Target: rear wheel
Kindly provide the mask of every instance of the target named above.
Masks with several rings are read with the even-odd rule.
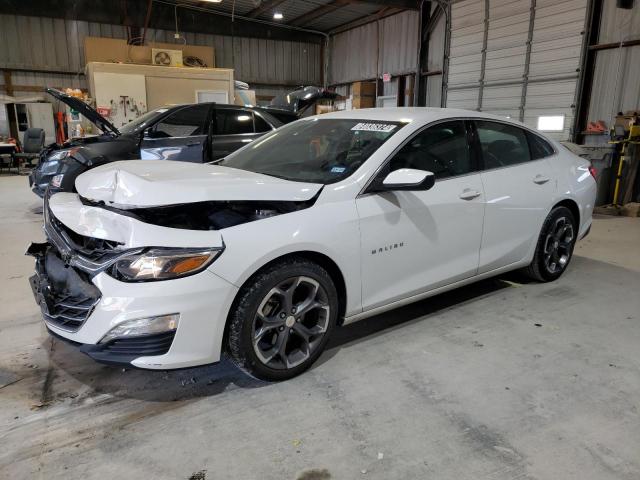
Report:
[[[228,333],[228,350],[233,362],[252,376],[265,380],[283,380],[296,376],[310,367],[321,354],[336,323],[338,312],[338,301],[336,289],[330,276],[321,266],[304,259],[289,259],[271,266],[255,275],[241,291],[231,314]]]
[[[550,212],[543,225],[532,262],[525,271],[531,278],[543,282],[552,281],[560,277],[567,267],[571,259],[577,238],[577,222],[572,212],[566,207],[560,206],[555,208]]]

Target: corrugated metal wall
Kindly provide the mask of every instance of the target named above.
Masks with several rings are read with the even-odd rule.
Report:
[[[578,79],[587,6],[587,0],[466,0],[452,4],[451,41],[447,96],[447,106],[485,111],[521,120],[535,128],[539,115],[565,114],[565,130],[551,135],[559,139],[568,139],[575,115],[575,98]]]
[[[596,53],[595,67],[588,118],[593,121],[604,120],[609,127],[613,116],[619,111],[627,111],[640,110],[640,46],[633,46],[620,49],[603,50]],[[636,1],[633,10],[616,9],[615,2],[604,2],[598,43],[603,44],[631,40],[640,39],[640,6]]]
[[[389,73],[393,75],[401,75],[415,72],[417,67],[417,51],[419,39],[419,13],[414,11],[407,11],[332,36],[330,41],[329,56],[329,83],[335,85],[361,80],[375,79],[385,73]]]
[[[81,74],[84,70],[84,36],[98,36],[116,38],[126,38],[125,30],[122,26],[61,19],[7,15],[0,15],[0,68],[17,69],[28,69]],[[249,83],[298,85],[303,84],[321,84],[320,44],[191,33],[187,31],[184,35],[188,44],[213,46],[215,50],[216,67],[235,68],[235,78]],[[17,85],[46,85],[87,87],[83,76],[64,75],[60,76],[47,73],[24,73],[14,72],[13,83]],[[147,41],[174,43],[172,31],[150,29],[147,33]]]

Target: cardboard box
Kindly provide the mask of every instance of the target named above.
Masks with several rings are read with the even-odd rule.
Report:
[[[235,90],[235,104],[243,106],[256,106],[256,94],[254,90]]]
[[[375,98],[376,92],[376,82],[371,82],[359,81],[352,84],[351,92],[353,96],[374,96]]]
[[[375,107],[375,96],[360,96],[352,95],[352,108],[354,109],[371,108]]]
[[[315,112],[317,115],[327,113],[334,111],[334,109],[332,105],[322,104],[317,104],[316,106],[316,110]]]

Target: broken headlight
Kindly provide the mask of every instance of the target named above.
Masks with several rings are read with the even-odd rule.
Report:
[[[112,268],[113,277],[126,282],[165,280],[183,277],[197,273],[208,267],[215,258],[220,255],[223,249],[182,249],[154,248],[145,252],[122,258],[115,263]]]

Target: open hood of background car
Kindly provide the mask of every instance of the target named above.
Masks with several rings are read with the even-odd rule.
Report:
[[[141,160],[113,162],[90,170],[77,177],[75,185],[78,192],[82,197],[94,202],[103,202],[107,205],[122,208],[151,207],[210,201],[288,201],[297,202],[310,200],[321,190],[322,184],[289,181],[270,176],[222,166],[172,161],[154,161]]]
[[[61,101],[85,117],[94,124],[101,130],[106,133],[111,133],[119,136],[120,133],[116,127],[102,116],[93,108],[78,98],[70,96],[58,90],[51,88],[45,88],[45,91],[56,99]]]
[[[321,87],[309,86],[273,98],[268,108],[280,109],[300,114],[319,100],[324,99],[335,99],[337,94]]]

